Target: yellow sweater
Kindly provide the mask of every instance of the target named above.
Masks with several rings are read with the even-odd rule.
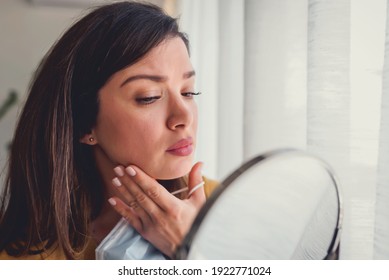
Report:
[[[0,260],[61,260],[66,259],[65,255],[63,251],[57,247],[55,247],[44,252],[40,254],[34,255],[28,255],[17,257],[10,256],[4,251],[0,252]],[[95,259],[95,250],[98,244],[94,240],[90,239],[87,247],[85,251],[80,255],[78,259],[85,259],[83,260],[91,259]],[[218,184],[216,181],[208,179],[204,177],[204,181],[205,183],[204,188],[207,199],[211,194]]]

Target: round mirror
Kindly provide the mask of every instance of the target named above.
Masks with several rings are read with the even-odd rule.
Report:
[[[337,181],[329,166],[319,159],[301,151],[289,150],[281,150],[258,156],[244,164],[221,183],[200,211],[182,245],[177,251],[176,258],[181,259],[266,259],[272,260],[301,259],[337,259],[342,216],[342,206]]]

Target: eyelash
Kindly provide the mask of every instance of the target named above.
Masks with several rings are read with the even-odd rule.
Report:
[[[185,92],[181,93],[181,94],[186,97],[190,97],[197,96],[201,94],[201,92]]]
[[[142,105],[148,105],[153,103],[157,100],[161,98],[163,96],[151,96],[153,97],[136,98],[136,102]],[[201,94],[201,92],[182,92],[181,95],[188,98],[193,98],[193,96],[197,96]]]
[[[137,98],[136,97],[136,102],[142,105],[147,105],[152,103],[157,100],[161,98],[161,96],[151,96],[153,97]]]

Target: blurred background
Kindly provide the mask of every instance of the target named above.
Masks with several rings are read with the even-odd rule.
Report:
[[[291,147],[306,150],[322,158],[333,167],[341,183],[345,213],[340,255],[340,259],[389,259],[389,59],[385,55],[389,49],[387,41],[387,0],[160,0],[151,2],[159,5],[172,15],[178,17],[182,30],[188,33],[191,42],[192,60],[197,73],[197,89],[203,93],[199,98],[199,128],[197,158],[205,162],[204,175],[221,180],[245,161],[263,152],[278,148]],[[23,103],[31,76],[43,56],[62,33],[91,6],[112,1],[72,0],[0,0],[0,168],[4,168],[7,158],[7,146],[10,142],[17,117]]]

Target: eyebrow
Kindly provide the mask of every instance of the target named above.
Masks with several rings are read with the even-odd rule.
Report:
[[[128,77],[120,86],[121,87],[122,87],[126,84],[136,80],[144,79],[149,80],[156,82],[163,82],[167,80],[168,78],[165,76],[152,75],[142,74],[138,74],[140,75],[136,75]],[[194,70],[191,71],[185,72],[183,75],[183,79],[188,79],[196,75]]]

